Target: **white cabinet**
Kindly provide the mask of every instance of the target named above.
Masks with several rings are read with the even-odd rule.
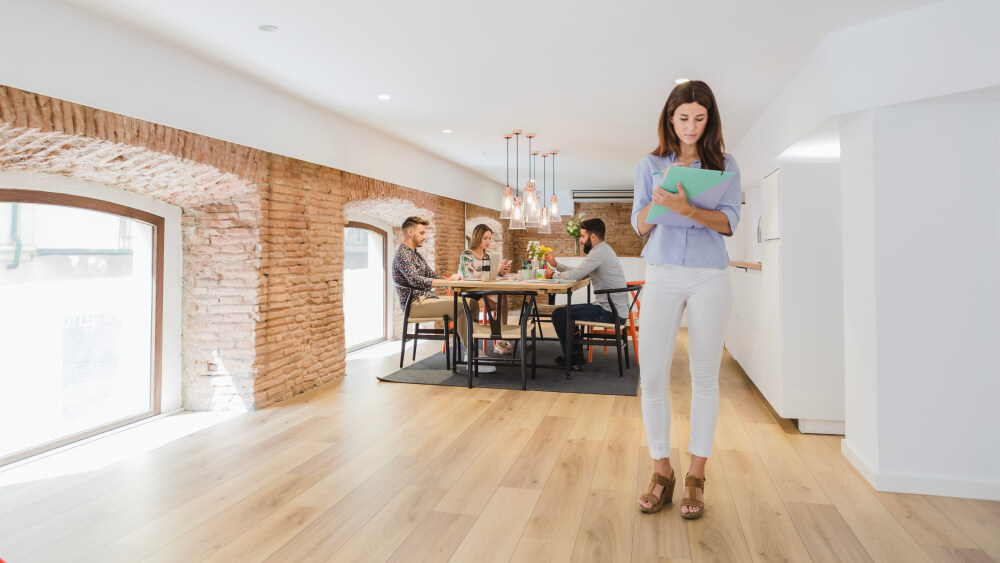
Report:
[[[796,419],[802,432],[842,434],[844,429],[843,286],[841,247],[839,166],[834,164],[796,164],[783,166],[761,182],[761,272],[730,267],[734,293],[734,306],[726,336],[726,346],[777,413],[784,418]]]
[[[734,297],[725,339],[726,348],[737,361],[755,384],[759,385],[758,380],[761,375],[761,355],[759,348],[761,325],[761,316],[758,296],[761,290],[761,271],[735,267],[729,268]]]

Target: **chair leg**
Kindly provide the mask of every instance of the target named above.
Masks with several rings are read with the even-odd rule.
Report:
[[[413,340],[413,353],[412,358],[415,362],[417,350],[417,344],[419,340],[419,332],[420,330],[419,325],[417,325],[416,334]]]
[[[400,369],[404,368],[403,367],[405,356],[405,347],[407,336],[407,327],[404,322],[401,344],[400,365]]]
[[[633,346],[633,350],[636,357],[636,361],[637,367],[639,364],[639,359],[638,346],[637,339],[638,341],[637,333],[632,326],[630,329]]]
[[[470,347],[469,346],[470,361],[473,362],[474,368],[474,375],[477,379],[479,376],[479,362],[478,351],[474,341]]]
[[[535,380],[536,379],[537,353],[537,346],[535,329],[533,326],[531,335],[532,351],[532,379]]]
[[[526,390],[526,368],[525,347],[526,346],[522,345],[520,359],[521,357],[521,366],[522,386],[522,390]],[[524,337],[524,330],[522,324],[522,332],[521,339],[523,343]]]
[[[617,326],[616,327],[615,334],[616,338],[618,362],[620,377],[624,376],[622,361],[622,352],[621,335],[619,330]]]
[[[468,380],[468,386],[470,389],[473,388],[474,371],[474,367],[472,355],[475,350],[475,341],[473,340],[468,348],[468,352],[469,356],[466,363],[467,364]]]
[[[450,329],[448,319],[445,315],[443,324],[444,330],[444,351],[446,362],[446,368],[449,372],[451,370],[449,336],[450,338]]]

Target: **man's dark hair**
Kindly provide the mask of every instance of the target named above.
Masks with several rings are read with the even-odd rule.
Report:
[[[412,228],[416,227],[418,225],[422,225],[426,226],[429,225],[429,221],[418,216],[411,216],[406,218],[402,224],[401,228],[405,236],[406,230]]]
[[[581,229],[585,230],[590,234],[594,234],[602,241],[605,239],[606,231],[605,223],[599,218],[593,218],[582,221],[579,225]]]

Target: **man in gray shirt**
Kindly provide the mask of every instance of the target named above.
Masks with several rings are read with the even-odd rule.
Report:
[[[587,256],[583,263],[575,268],[571,268],[559,263],[550,255],[546,257],[546,262],[556,270],[545,272],[548,278],[579,280],[589,276],[595,290],[624,288],[627,284],[620,262],[614,250],[604,240],[607,231],[604,222],[598,218],[585,220],[580,223],[580,241]],[[572,319],[577,320],[604,322],[614,322],[611,306],[608,301],[609,295],[614,301],[614,305],[618,315],[627,315],[629,304],[628,292],[596,296],[596,303],[572,304]],[[561,346],[565,350],[566,328],[566,307],[560,307],[552,311],[552,321]],[[578,367],[586,363],[581,343],[575,342],[571,356],[571,366]],[[555,362],[560,365],[565,365],[565,357],[559,355]]]

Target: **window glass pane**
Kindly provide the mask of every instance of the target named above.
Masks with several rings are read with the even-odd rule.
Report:
[[[348,227],[345,231],[345,282],[344,303],[346,348],[350,350],[385,339],[385,290],[386,278],[384,249],[385,239],[381,234],[365,229]]]
[[[0,428],[18,428],[18,432],[0,432],[0,459],[152,410],[153,303],[155,284],[153,258],[154,228],[149,224],[107,213],[52,205],[0,203],[0,408]]]

